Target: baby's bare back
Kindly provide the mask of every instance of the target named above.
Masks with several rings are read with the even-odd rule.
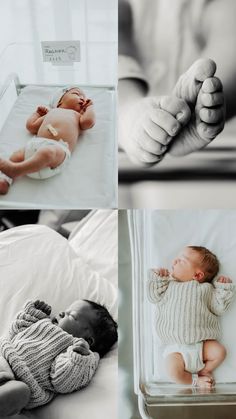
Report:
[[[38,131],[37,136],[55,140],[59,140],[61,139],[68,143],[70,151],[74,151],[73,150],[77,142],[78,137],[80,133],[80,129],[79,124],[80,114],[73,110],[67,109],[58,108],[50,110],[46,115]]]

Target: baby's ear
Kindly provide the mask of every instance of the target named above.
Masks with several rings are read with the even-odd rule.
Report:
[[[204,280],[205,275],[203,271],[199,270],[200,271],[195,272],[194,279],[201,283],[205,281]]]
[[[86,339],[90,347],[94,344],[95,340],[93,337],[89,337]]]

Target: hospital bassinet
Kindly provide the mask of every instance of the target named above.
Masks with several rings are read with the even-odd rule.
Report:
[[[196,406],[200,407],[236,405],[236,355],[235,342],[234,325],[236,310],[235,301],[221,319],[223,333],[222,340],[227,349],[227,357],[221,366],[215,371],[216,387],[210,391],[205,391],[187,386],[170,383],[163,366],[163,361],[160,344],[157,340],[155,330],[155,307],[148,301],[146,287],[148,269],[160,266],[170,266],[170,262],[179,250],[189,244],[205,245],[214,250],[222,263],[221,267],[223,271],[221,272],[235,280],[235,256],[236,244],[235,235],[236,215],[235,211],[209,210],[183,210],[179,211],[169,210],[128,210],[132,263],[132,288],[134,356],[134,382],[135,392],[138,396],[140,412],[143,418],[159,417],[160,408],[176,406],[175,416],[179,418],[177,407],[187,407]]]
[[[4,207],[45,208],[104,208],[117,206],[116,191],[116,140],[115,114],[116,82],[116,40],[112,39],[103,41],[91,42],[87,39],[80,43],[80,62],[75,62],[68,65],[54,65],[50,62],[44,62],[40,43],[14,43],[7,45],[0,56],[1,73],[0,78],[0,153],[7,158],[14,151],[25,145],[26,141],[30,138],[25,126],[26,119],[35,109],[40,104],[48,105],[53,89],[67,85],[77,85],[82,87],[86,94],[93,99],[96,115],[96,123],[93,129],[82,135],[74,153],[68,171],[45,182],[35,182],[28,178],[21,178],[15,182],[7,195],[0,197],[0,206]]]

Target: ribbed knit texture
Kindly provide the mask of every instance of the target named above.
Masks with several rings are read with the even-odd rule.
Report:
[[[28,302],[23,311],[19,313],[12,325],[9,333],[9,337],[0,339],[0,352],[8,362],[12,369],[16,378],[26,383],[29,387],[31,391],[31,398],[26,408],[30,409],[45,404],[51,400],[56,393],[69,393],[79,389],[87,385],[90,381],[96,370],[99,360],[99,355],[90,351],[89,355],[83,356],[73,351],[73,345],[82,339],[75,338],[56,325],[52,323],[46,314],[39,310],[35,309],[33,302]]]
[[[195,343],[209,339],[219,339],[221,332],[218,316],[224,313],[227,309],[232,300],[234,293],[234,284],[214,282],[214,285],[210,283],[200,283],[195,280],[184,282],[180,282],[172,280],[168,277],[160,277],[152,271],[150,271],[148,285],[148,296],[151,302],[156,304],[156,330],[159,337],[164,344],[171,344],[175,343],[186,344],[190,344]]]

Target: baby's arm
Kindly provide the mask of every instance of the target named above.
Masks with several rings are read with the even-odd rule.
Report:
[[[96,371],[99,361],[99,355],[89,350],[87,342],[82,339],[75,338],[73,345],[68,348],[67,351],[62,353],[56,357],[52,365],[50,374],[51,378],[51,382],[56,392],[65,394],[66,393],[70,393],[88,385]]]
[[[232,282],[230,278],[222,276],[220,276],[214,283],[213,287],[214,287],[211,298],[210,303],[210,310],[216,315],[220,315],[224,313],[228,308],[233,299],[235,290],[235,286]]]
[[[44,303],[44,302],[38,300],[34,302],[31,301],[27,302],[23,310],[18,314],[16,318],[13,322],[10,328],[9,333],[11,338],[13,338],[15,334],[25,329],[38,321],[49,317],[51,312],[51,307]]]
[[[83,130],[85,130],[93,127],[95,123],[95,114],[92,101],[88,99],[85,104],[85,106],[83,110],[81,113],[79,124],[80,122],[80,128]]]
[[[26,128],[29,130],[31,134],[36,135],[43,121],[45,116],[48,112],[48,110],[46,107],[40,106],[39,106],[35,112],[29,117],[26,123]]]
[[[150,269],[149,272],[149,278],[147,286],[148,292],[148,296],[149,300],[153,303],[157,303],[161,301],[164,296],[167,289],[169,285],[170,279],[170,275],[168,270],[164,268],[159,268],[161,269]]]

